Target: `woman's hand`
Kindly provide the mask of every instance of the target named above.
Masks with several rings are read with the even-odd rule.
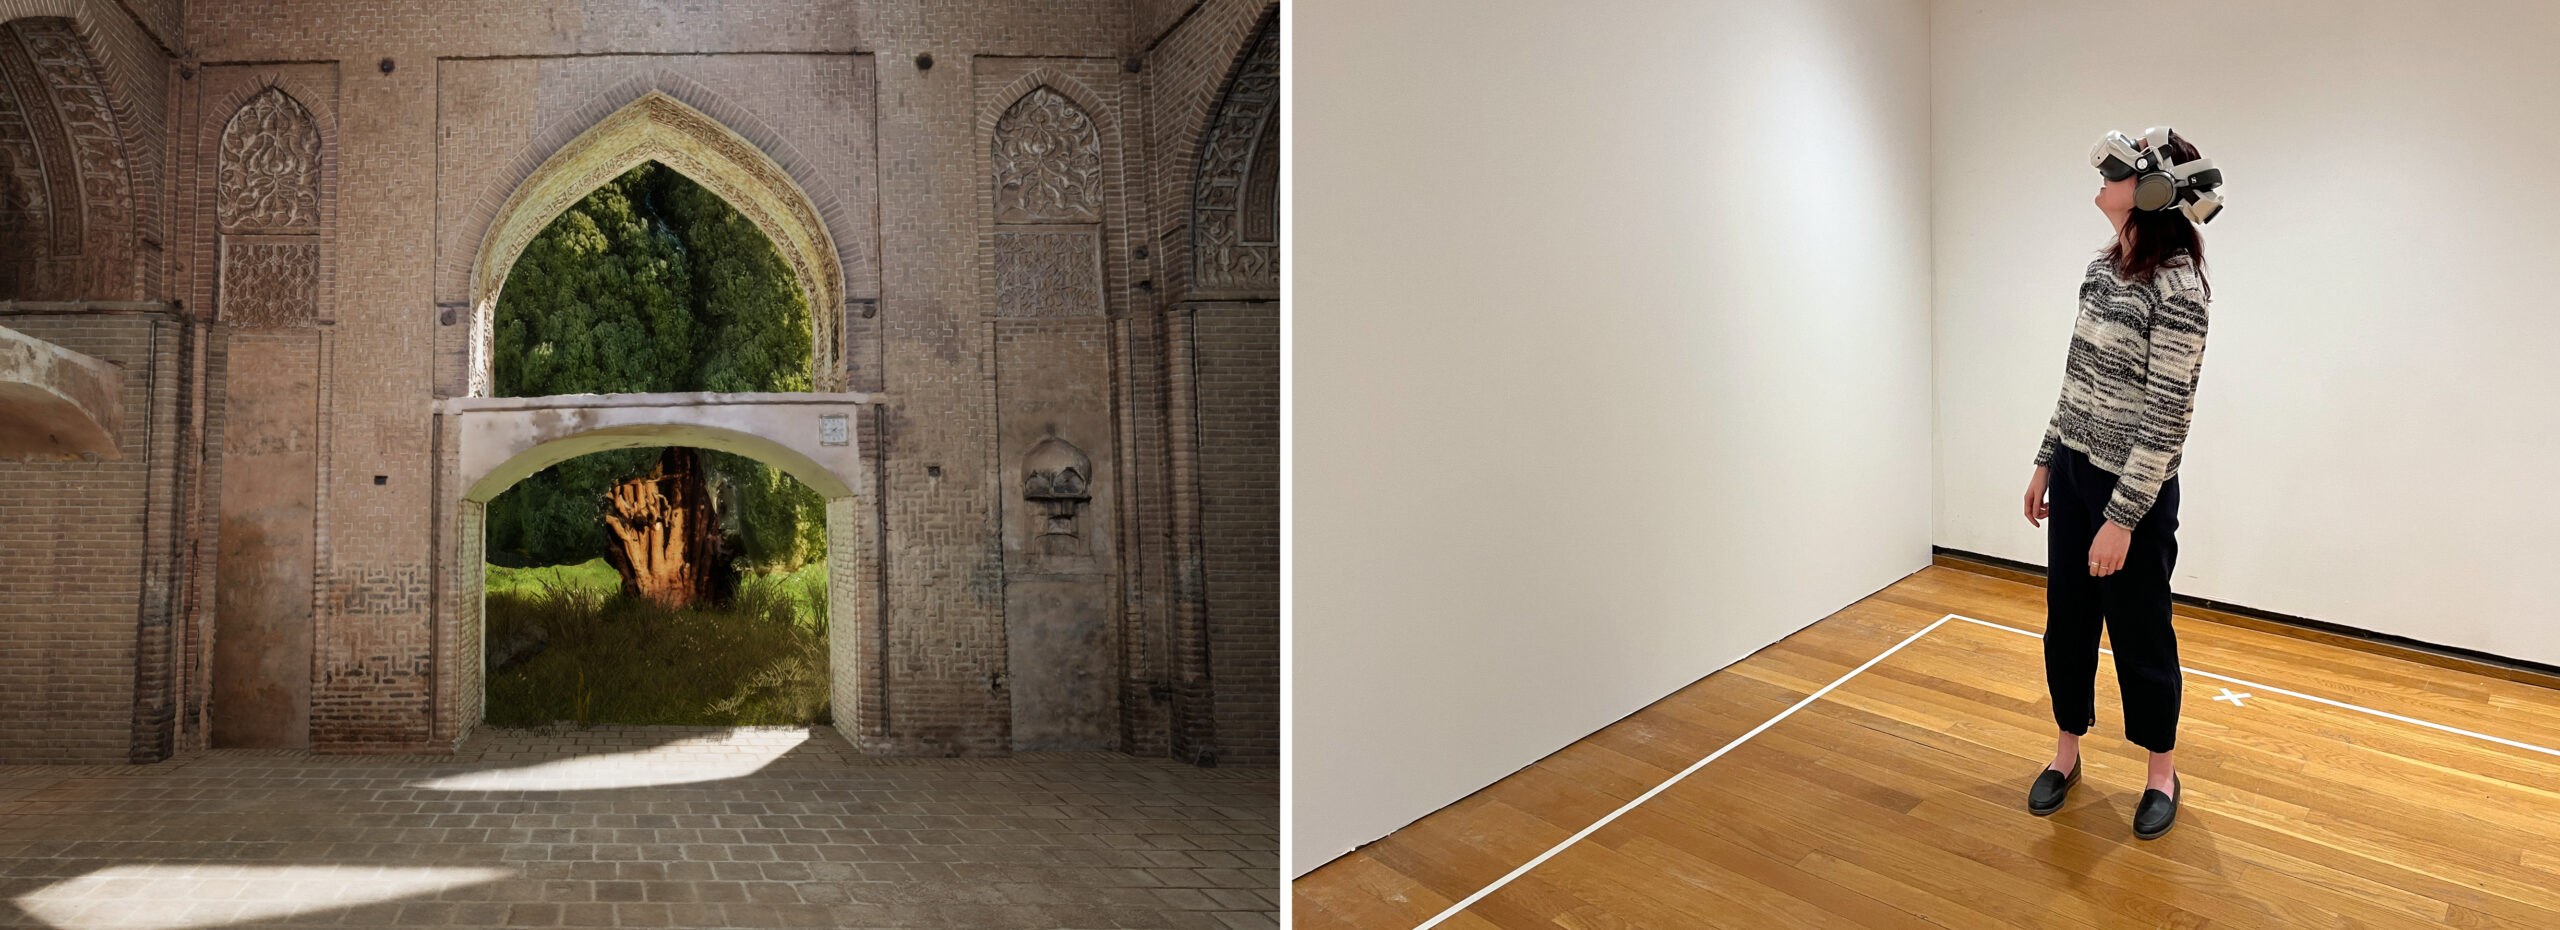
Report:
[[[2047,484],[2050,471],[2050,465],[2036,467],[2025,493],[2024,504],[2025,514],[2031,525],[2040,526],[2039,520],[2048,516],[2050,507],[2046,501]]]
[[[2089,551],[2090,575],[2102,578],[2121,569],[2126,558],[2132,531],[2111,520],[2102,520],[2100,528]]]

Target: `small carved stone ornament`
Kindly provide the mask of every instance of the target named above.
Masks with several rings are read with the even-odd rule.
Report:
[[[1092,468],[1089,457],[1073,445],[1054,435],[1049,435],[1034,444],[1023,460],[1024,480],[1023,497],[1044,518],[1040,536],[1061,535],[1073,538],[1081,536],[1075,522],[1078,510],[1089,499]]]

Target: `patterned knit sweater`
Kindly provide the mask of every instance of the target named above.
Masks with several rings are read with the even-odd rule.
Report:
[[[2147,283],[2121,278],[2103,255],[2091,260],[2083,283],[2060,396],[2033,462],[2048,466],[2064,444],[2084,453],[2096,464],[2120,477],[2103,516],[2131,530],[2152,508],[2160,485],[2179,472],[2205,345],[2208,300],[2192,256],[2181,253],[2158,268]]]

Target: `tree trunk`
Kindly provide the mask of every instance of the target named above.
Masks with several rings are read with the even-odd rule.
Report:
[[[735,587],[735,574],[697,453],[688,448],[668,447],[650,473],[621,482],[609,491],[602,514],[607,529],[615,538],[605,554],[608,562],[621,574],[622,590],[670,607],[727,602]]]

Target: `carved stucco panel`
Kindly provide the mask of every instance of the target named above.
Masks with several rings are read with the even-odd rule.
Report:
[[[1045,86],[1032,89],[1004,113],[995,126],[990,157],[995,181],[996,220],[1001,223],[1094,222],[1101,220],[1102,155],[1099,135],[1092,118],[1069,99]]]
[[[36,132],[4,72],[0,72],[0,228],[10,234],[0,240],[0,260],[38,258],[44,256],[49,238],[47,180],[37,143]]]
[[[994,232],[995,315],[1010,318],[1032,318],[1094,316],[1104,313],[1099,233],[1097,224],[1054,227],[1004,227]]]
[[[225,236],[222,241],[217,320],[236,330],[261,330],[309,327],[317,320],[318,246],[316,238],[304,236],[273,237]]]
[[[54,107],[73,157],[78,164],[78,191],[88,227],[97,230],[124,230],[130,206],[130,179],[122,142],[102,75],[68,19],[29,19],[12,24],[23,43],[28,58],[52,93]],[[111,260],[120,258],[127,244],[118,242],[90,242],[84,237],[69,251],[57,246],[57,255],[77,253],[92,245]],[[57,243],[63,230],[57,226]]]
[[[316,230],[320,223],[319,206],[321,138],[313,118],[301,104],[278,88],[268,87],[243,104],[228,121],[220,138],[216,194],[219,219],[224,232]]]
[[[6,84],[17,101],[26,133],[24,173],[42,185],[30,198],[47,206],[50,243],[21,243],[28,257],[70,258],[81,254],[84,228],[79,170],[45,76],[40,73],[20,35],[40,23],[35,20],[22,20],[0,27],[0,84]]]

